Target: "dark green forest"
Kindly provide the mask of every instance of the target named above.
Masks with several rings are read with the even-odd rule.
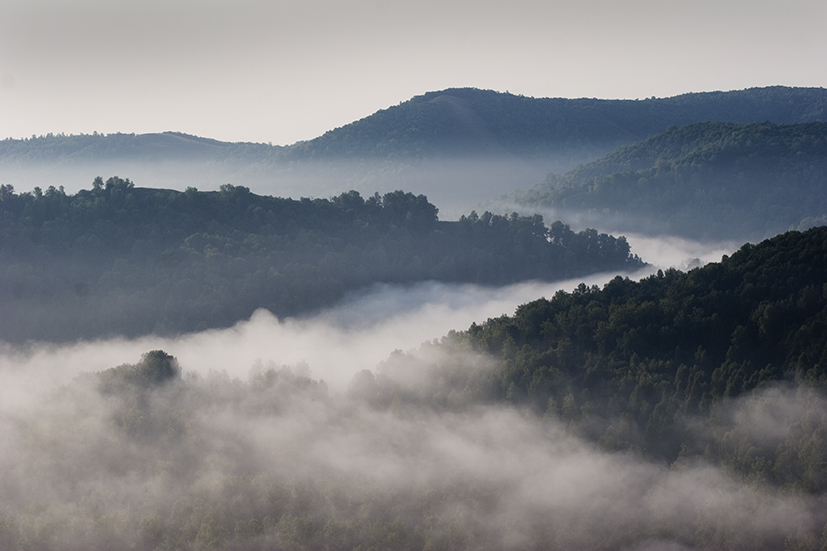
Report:
[[[619,276],[602,287],[581,285],[571,293],[560,291],[551,299],[542,299],[520,306],[514,315],[490,319],[465,331],[452,333],[438,346],[468,348],[497,359],[497,370],[475,380],[457,379],[446,386],[467,395],[465,399],[513,403],[541,415],[563,420],[571,429],[610,450],[629,450],[672,463],[698,455],[725,464],[744,477],[811,493],[827,492],[827,436],[823,412],[805,411],[791,421],[779,446],[767,447],[732,429],[723,411],[737,399],[773,387],[820,395],[827,390],[827,226],[803,232],[789,232],[756,245],[746,244],[729,258],[685,273],[671,268],[636,282]],[[393,378],[379,375],[371,392],[376,403],[390,404],[395,400]],[[698,433],[684,422],[692,418],[703,419],[705,430]]]
[[[560,222],[545,226],[542,218],[471,213],[457,222],[438,221],[437,208],[423,196],[399,191],[365,198],[353,191],[328,199],[286,199],[255,195],[243,186],[224,185],[220,192],[176,191],[138,188],[130,181],[115,177],[95,180],[92,188],[70,196],[56,188],[18,194],[5,184],[0,193],[0,305],[0,339],[8,341],[41,340],[59,341],[115,335],[173,334],[229,326],[263,307],[280,316],[298,316],[335,303],[348,292],[380,282],[405,284],[428,280],[499,285],[528,280],[557,280],[596,272],[633,270],[642,266],[641,260],[630,254],[627,241],[590,230],[576,233]]]
[[[496,359],[493,370],[470,370],[451,360],[431,362],[400,354],[391,357],[376,374],[364,372],[356,379],[358,395],[380,409],[423,401],[448,410],[466,403],[510,403],[544,419],[559,420],[570,430],[609,452],[638,454],[670,465],[674,472],[702,462],[720,467],[750,487],[766,486],[783,495],[824,497],[827,489],[827,262],[827,226],[803,232],[792,231],[755,245],[748,243],[730,257],[686,273],[671,268],[636,282],[619,276],[601,288],[586,285],[520,306],[514,315],[490,319],[431,344],[452,359],[465,349]],[[788,536],[785,549],[823,549],[827,542],[827,516],[822,508],[817,517],[825,529]],[[705,549],[763,548],[768,542],[739,543],[707,540],[699,533],[687,537],[682,544]],[[412,388],[410,370],[421,370],[430,384]]]
[[[580,217],[590,223],[630,231],[679,235],[696,239],[759,240],[789,229],[803,229],[827,222],[827,123],[780,125],[768,123],[744,124],[708,122],[670,129],[636,144],[619,148],[611,154],[561,176],[550,175],[545,182],[528,191],[513,193],[508,199],[530,210],[537,207],[554,210],[564,219]]]

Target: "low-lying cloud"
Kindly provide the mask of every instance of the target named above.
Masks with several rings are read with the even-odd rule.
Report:
[[[518,304],[575,287],[579,280],[552,284],[529,283],[502,288],[427,283],[405,287],[380,285],[350,297],[337,307],[307,318],[280,320],[263,311],[232,328],[167,339],[151,337],[5,349],[0,357],[0,435],[1,547],[35,549],[356,549],[570,549],[669,550],[783,547],[791,532],[804,541],[821,534],[817,513],[824,505],[822,496],[780,492],[758,481],[744,482],[725,468],[694,458],[666,466],[629,453],[608,453],[569,433],[560,420],[536,416],[508,406],[451,398],[434,401],[431,374],[443,366],[486,373],[491,362],[468,351],[419,345],[493,316],[512,313]],[[732,405],[733,433],[777,447],[792,417],[827,415],[823,399],[773,389]],[[113,375],[108,387],[96,373],[125,363],[139,364],[142,353],[160,348],[177,357],[182,375],[167,383],[141,387]],[[381,403],[367,399],[356,383],[379,375],[391,377],[408,392],[406,400]],[[671,263],[692,249],[672,250],[658,257]],[[584,283],[601,285],[614,275],[587,277]],[[405,360],[394,369],[389,356]]]
[[[4,445],[0,481],[4,499],[0,536],[2,548],[65,549],[271,549],[376,548],[410,549],[617,549],[779,548],[792,527],[811,532],[819,529],[812,514],[822,506],[819,498],[780,494],[760,484],[747,484],[701,461],[669,467],[628,454],[609,454],[569,434],[559,420],[538,418],[507,406],[472,404],[437,409],[426,401],[377,408],[349,393],[335,392],[301,374],[303,370],[261,363],[242,381],[214,371],[202,376],[185,373],[183,378],[156,387],[104,390],[96,376],[80,377],[62,388],[43,380],[41,397],[0,417]]]

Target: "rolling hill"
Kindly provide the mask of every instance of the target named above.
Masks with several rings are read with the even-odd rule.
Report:
[[[636,144],[619,148],[611,154],[560,176],[552,175],[530,190],[511,194],[505,201],[509,204],[516,203],[528,211],[552,212],[558,217],[569,222],[578,221],[617,231],[678,235],[698,239],[758,240],[792,228],[805,228],[827,221],[827,124],[819,122],[784,125],[767,123],[745,124],[706,122],[670,129]]]
[[[430,92],[345,126],[332,130],[313,140],[294,144],[285,151],[288,157],[424,157],[506,155],[533,156],[555,156],[567,154],[584,158],[644,139],[673,125],[680,126],[701,121],[757,122],[766,120],[779,123],[809,122],[827,119],[827,89],[770,87],[727,92],[691,93],[673,97],[632,100],[533,98],[470,88]]]
[[[365,194],[405,189],[428,195],[444,212],[457,216],[476,203],[539,182],[550,172],[561,173],[606,154],[621,145],[634,143],[666,129],[702,121],[800,123],[827,119],[827,90],[819,88],[792,88],[779,86],[724,92],[691,93],[673,97],[625,100],[533,98],[470,88],[428,92],[310,140],[282,147],[264,144],[230,143],[178,133],[62,136],[55,135],[0,141],[0,179],[21,189],[63,184],[68,190],[80,190],[97,174],[126,174],[153,187],[183,189],[189,186],[214,189],[226,183],[246,186],[259,193],[293,197],[326,197],[353,189]]]
[[[298,316],[335,304],[345,293],[377,283],[410,283],[428,280],[499,285],[528,280],[558,280],[597,272],[635,270],[643,265],[624,240],[589,230],[577,233],[559,222],[546,228],[541,217],[475,215],[454,222],[437,220],[437,208],[423,196],[398,191],[366,198],[352,191],[330,199],[298,200],[256,195],[241,186],[224,185],[219,192],[178,191],[138,188],[130,181],[114,177],[72,195],[51,186],[44,192],[16,194],[9,186],[0,186],[0,341],[63,341],[119,334],[133,337],[152,333],[168,335],[227,326],[250,317],[257,308],[265,308],[279,316]]]

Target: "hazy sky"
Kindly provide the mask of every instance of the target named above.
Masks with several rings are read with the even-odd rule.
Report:
[[[239,0],[0,0],[0,138],[56,133],[180,131],[230,141],[253,141],[286,144],[309,138],[430,90],[469,86],[540,97],[636,98],[669,96],[692,91],[727,90],[770,85],[827,86],[827,44],[823,31],[827,8],[825,0],[544,0],[415,0]]]

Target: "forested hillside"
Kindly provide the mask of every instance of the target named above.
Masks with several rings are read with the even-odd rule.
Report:
[[[673,234],[698,239],[761,239],[788,229],[805,228],[827,221],[827,123],[783,125],[760,123],[747,125],[715,122],[708,122],[674,128],[636,144],[619,148],[608,156],[580,167],[562,176],[550,175],[546,181],[525,192],[514,192],[507,201],[523,205],[526,210],[550,209],[564,220],[579,219],[624,231]]]
[[[764,121],[787,123],[827,120],[827,90],[815,88],[768,87],[726,92],[691,93],[673,97],[626,100],[535,98],[470,88],[448,90],[427,93],[325,134],[319,138],[293,145],[288,151],[290,156],[359,156],[363,157],[509,154],[526,156],[572,154],[585,157],[609,151],[619,145],[633,143],[665,130],[670,125],[683,125],[711,120],[744,123]]]
[[[365,198],[353,191],[330,199],[296,200],[254,195],[246,187],[225,185],[220,192],[176,191],[136,188],[130,181],[115,177],[108,180],[96,179],[92,188],[71,196],[55,188],[18,194],[8,185],[0,193],[0,310],[0,340],[71,340],[112,335],[173,334],[229,325],[249,317],[256,308],[265,308],[279,316],[296,316],[334,303],[350,291],[378,282],[402,283],[432,280],[499,285],[532,279],[555,280],[596,272],[634,270],[643,264],[630,254],[628,242],[592,230],[576,233],[559,222],[546,227],[541,217],[470,215],[457,222],[439,222],[436,208],[423,196],[399,191]]]
[[[474,403],[511,403],[550,421],[557,420],[606,451],[639,454],[670,465],[677,472],[702,464],[715,465],[740,481],[745,489],[765,487],[807,503],[822,503],[827,491],[827,260],[827,226],[803,232],[789,232],[757,245],[746,244],[729,258],[685,273],[672,269],[635,282],[619,276],[601,288],[582,285],[571,293],[560,291],[550,300],[543,299],[520,306],[514,315],[491,319],[462,332],[453,332],[438,345],[425,345],[418,355],[393,355],[376,374],[365,372],[355,381],[357,394],[380,410],[425,402],[448,411]],[[785,545],[758,538],[747,544],[723,537],[710,524],[677,537],[690,548],[715,549],[760,548],[821,549],[827,544],[827,514],[815,504],[812,532],[801,528],[810,522],[805,514],[789,520]],[[452,358],[461,357],[461,350],[495,357],[494,369],[473,369]]]
[[[820,397],[827,389],[827,226],[803,232],[789,232],[756,245],[747,244],[730,257],[686,273],[671,269],[636,282],[618,276],[601,289],[582,285],[571,293],[560,291],[550,300],[542,299],[520,306],[514,315],[496,318],[448,336],[440,346],[466,348],[497,358],[498,368],[490,374],[471,373],[472,379],[457,378],[437,391],[443,396],[452,391],[466,400],[504,401],[529,408],[537,414],[564,420],[571,429],[611,450],[633,450],[671,462],[697,456],[724,463],[747,478],[816,493],[827,492],[825,420],[818,411],[795,411],[776,442],[761,442],[762,436],[739,433],[732,418],[723,413],[739,397],[774,387]],[[391,377],[379,377],[372,389],[374,399],[388,404],[405,395]],[[706,430],[693,426],[691,419],[702,419]]]

